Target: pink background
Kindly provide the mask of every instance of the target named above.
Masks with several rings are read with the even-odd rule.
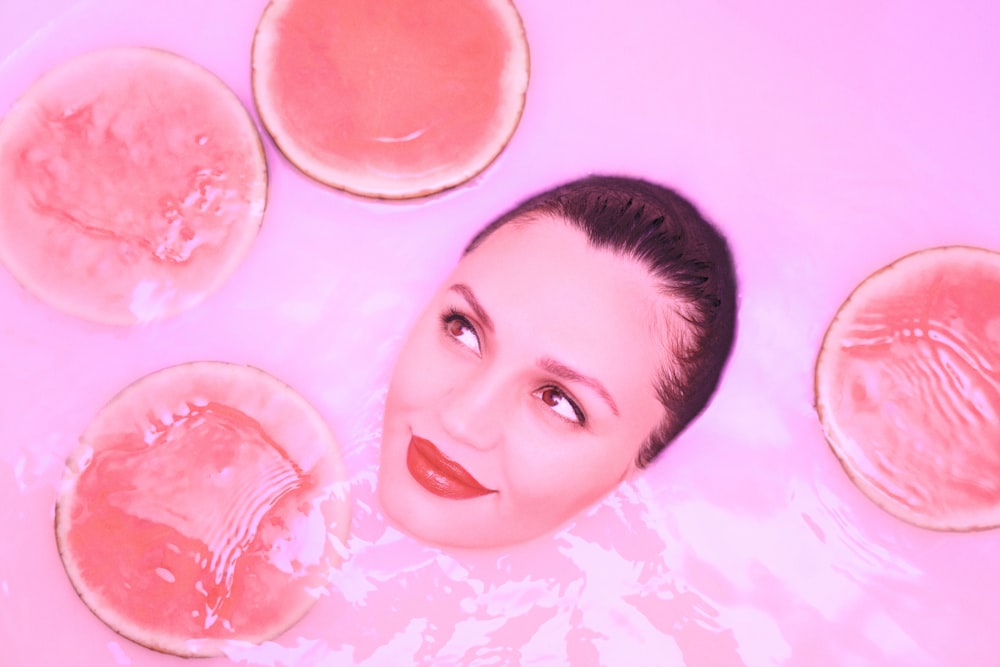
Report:
[[[96,410],[133,379],[167,365],[201,358],[252,363],[289,382],[318,407],[342,442],[355,504],[351,556],[309,616],[276,641],[199,664],[296,665],[514,664],[705,665],[986,665],[999,660],[1000,531],[950,535],[913,528],[878,510],[850,484],[825,442],[812,407],[812,367],[826,325],[850,290],[868,274],[910,250],[956,242],[1000,249],[1000,45],[1000,6],[981,0],[956,4],[715,0],[691,2],[557,0],[521,1],[533,62],[525,117],[505,153],[476,180],[436,198],[398,205],[366,201],[315,185],[289,166],[266,140],[271,196],[259,239],[234,277],[201,306],[169,321],[127,329],[96,326],[64,315],[37,301],[0,270],[0,664],[21,666],[180,664],[114,635],[78,601],[61,567],[52,532],[53,505],[64,458]],[[425,547],[385,526],[373,493],[380,410],[392,361],[411,320],[476,228],[516,200],[550,184],[593,172],[620,172],[670,183],[689,195],[732,239],[742,284],[741,330],[722,389],[708,411],[649,472],[552,537],[499,553],[455,553]],[[213,70],[251,107],[249,49],[264,0],[47,0],[0,4],[0,111],[47,68],[93,47],[128,44],[168,48]]]

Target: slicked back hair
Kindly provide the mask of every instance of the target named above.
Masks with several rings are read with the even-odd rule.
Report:
[[[692,203],[673,190],[644,180],[615,176],[592,176],[560,185],[529,198],[482,229],[465,248],[468,254],[498,229],[511,222],[530,224],[533,218],[546,215],[558,217],[584,232],[592,246],[642,263],[658,283],[662,294],[668,296],[687,325],[685,332],[664,332],[670,339],[661,342],[668,355],[658,370],[656,392],[667,413],[639,450],[636,465],[644,468],[704,409],[715,390],[732,349],[736,325],[737,290],[735,271],[728,243],[721,233],[701,215]]]

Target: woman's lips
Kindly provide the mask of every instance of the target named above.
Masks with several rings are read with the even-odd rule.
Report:
[[[407,467],[411,475],[428,491],[438,496],[450,499],[468,499],[497,492],[483,486],[467,471],[458,463],[448,458],[429,441],[413,434],[407,452]]]

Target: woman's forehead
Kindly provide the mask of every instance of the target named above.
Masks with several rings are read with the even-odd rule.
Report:
[[[474,249],[462,257],[449,281],[465,280],[502,285],[522,285],[534,292],[545,291],[579,296],[579,307],[593,309],[599,296],[606,296],[609,301],[638,309],[648,317],[649,324],[659,334],[676,328],[680,322],[675,321],[681,305],[673,294],[663,289],[660,282],[641,261],[611,250],[594,246],[581,228],[557,215],[546,212],[532,212],[516,219],[496,230]]]
[[[675,347],[663,338],[672,331],[672,319],[664,312],[671,310],[651,273],[638,262],[591,245],[584,232],[563,220],[547,215],[500,228],[464,257],[442,289],[454,293],[456,284],[469,291],[497,325],[498,331],[530,339],[532,349],[579,364],[591,370],[628,370],[621,383],[635,384],[635,377],[647,377],[642,391],[654,392],[655,377],[665,360],[665,351]]]

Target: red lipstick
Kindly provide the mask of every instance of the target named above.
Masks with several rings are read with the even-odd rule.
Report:
[[[483,486],[467,471],[459,464],[445,456],[434,444],[413,434],[407,452],[407,468],[416,481],[428,491],[438,496],[450,499],[468,499],[497,492]]]

